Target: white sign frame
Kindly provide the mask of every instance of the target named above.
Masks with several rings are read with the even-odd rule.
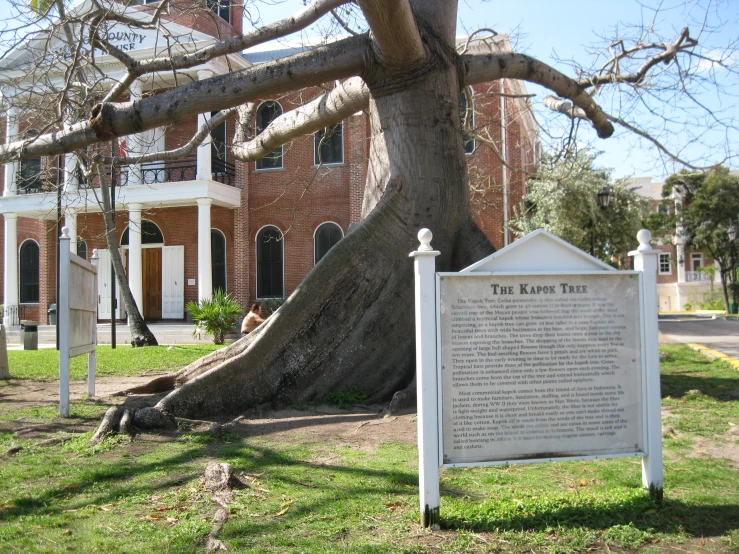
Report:
[[[70,251],[70,238],[68,228],[63,227],[59,243],[59,257],[60,269],[59,296],[57,304],[57,324],[59,328],[60,404],[60,417],[69,418],[69,378],[71,358],[88,353],[88,396],[95,397],[95,385],[98,301],[98,261],[97,250],[94,251],[90,263]],[[79,325],[79,319],[72,314],[92,314],[87,325]],[[82,276],[76,280],[71,278],[71,265],[82,271]]]
[[[441,397],[439,327],[439,277],[435,270],[435,258],[441,254],[431,246],[432,232],[422,228],[417,235],[421,245],[409,255],[414,261],[415,283],[415,319],[419,470],[419,501],[422,527],[439,528],[440,512],[439,467],[467,467],[473,465],[498,465],[506,463],[529,463],[633,456],[642,455],[642,481],[652,497],[661,500],[663,492],[659,337],[657,311],[657,268],[660,251],[650,247],[651,233],[643,228],[637,235],[639,247],[628,254],[634,258],[634,272],[639,274],[639,308],[641,369],[642,373],[643,451],[587,456],[545,457],[526,460],[496,460],[491,463],[474,462],[443,465],[440,426]],[[580,275],[589,274],[605,275],[617,270],[546,231],[540,229],[453,275],[492,273],[496,276],[530,274]]]
[[[513,272],[509,271],[489,272],[435,272],[436,290],[436,333],[437,407],[439,468],[450,468],[484,466],[492,466],[549,462],[592,460],[628,457],[642,457],[647,455],[648,444],[647,397],[647,383],[644,362],[646,354],[646,337],[643,317],[644,295],[644,283],[642,272],[630,270],[617,271],[589,270],[567,272],[557,271],[541,271]],[[603,454],[548,457],[516,458],[479,462],[462,462],[444,463],[443,415],[442,356],[442,339],[440,309],[441,311],[441,277],[452,277],[461,279],[486,277],[495,278],[501,277],[578,276],[583,275],[611,276],[634,275],[638,278],[638,296],[640,351],[639,378],[641,382],[641,443],[644,449]]]

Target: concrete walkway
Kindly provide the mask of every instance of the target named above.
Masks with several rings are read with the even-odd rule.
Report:
[[[160,345],[187,344],[207,344],[212,343],[212,337],[204,335],[200,338],[191,336],[196,326],[192,323],[148,323],[149,328],[155,336]],[[56,326],[43,325],[38,327],[38,348],[55,348],[56,338]],[[8,349],[22,349],[20,327],[10,327],[6,329]],[[109,322],[97,325],[98,339],[98,345],[111,345],[111,327]],[[130,345],[130,333],[127,325],[120,324],[116,325],[116,345]]]

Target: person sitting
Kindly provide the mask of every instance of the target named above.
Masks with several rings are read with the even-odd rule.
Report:
[[[262,316],[263,312],[263,308],[261,304],[257,302],[251,304],[250,311],[243,319],[241,329],[241,333],[246,335],[255,329],[266,320]]]

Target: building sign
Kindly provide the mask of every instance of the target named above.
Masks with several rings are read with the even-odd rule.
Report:
[[[633,455],[643,451],[643,383],[638,274],[631,272],[600,272],[596,274],[536,275],[439,274],[439,333],[440,345],[442,449],[443,465],[605,455]]]

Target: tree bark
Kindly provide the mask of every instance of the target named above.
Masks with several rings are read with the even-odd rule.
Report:
[[[369,402],[386,401],[414,379],[413,270],[407,254],[417,247],[417,231],[426,226],[434,232],[434,247],[443,252],[436,263],[439,270],[454,270],[469,264],[494,250],[472,221],[466,181],[466,166],[457,103],[460,79],[456,54],[450,44],[421,30],[430,58],[419,68],[399,75],[386,72],[376,61],[364,77],[371,93],[370,112],[372,135],[364,206],[367,216],[360,226],[330,250],[276,314],[263,325],[259,336],[236,342],[228,356],[176,389],[151,410],[167,417],[190,417],[241,412],[265,402],[292,403],[323,400],[327,393],[356,387],[367,394]],[[158,420],[143,411],[142,419]]]

